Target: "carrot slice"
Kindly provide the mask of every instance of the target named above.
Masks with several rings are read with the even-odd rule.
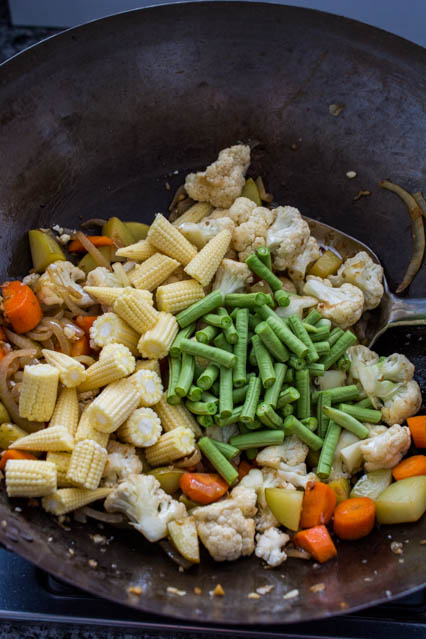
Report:
[[[426,415],[420,415],[408,418],[406,421],[411,433],[414,443],[417,448],[426,448]]]
[[[426,475],[426,455],[416,455],[405,459],[392,469],[392,474],[395,480],[399,480],[415,476]]]
[[[209,504],[216,501],[226,493],[229,487],[227,483],[220,475],[213,473],[184,473],[180,478],[179,483],[181,490],[190,499],[201,504]]]
[[[91,328],[93,324],[99,316],[97,315],[93,315],[95,316],[76,316],[75,318],[75,322],[81,329],[85,331],[86,334],[89,334],[90,328]]]
[[[336,556],[337,556],[337,551],[335,546],[326,527],[324,525],[321,525],[300,531],[292,538],[293,543],[307,551],[313,556],[316,561],[323,563]]]
[[[90,344],[88,336],[85,334],[79,339],[73,342],[72,341],[71,354],[72,357],[76,357],[82,355],[90,355],[91,353]]]
[[[249,473],[254,467],[254,466],[244,459],[239,465],[238,468],[238,480],[241,481],[241,479]]]
[[[6,318],[10,323],[14,331],[19,334],[29,331],[36,327],[42,318],[43,314],[39,301],[31,289],[20,281],[4,282],[1,286],[4,303],[4,314]]]
[[[336,506],[336,496],[333,490],[327,485],[321,482],[308,482],[305,490],[303,502],[300,526],[303,528],[310,528],[322,524],[326,524],[330,521]]]
[[[373,500],[367,497],[358,497],[345,500],[336,507],[334,514],[334,531],[341,539],[356,540],[368,535],[374,527],[375,519],[375,504]]]
[[[4,471],[6,467],[7,461],[11,459],[18,460],[36,460],[37,458],[33,455],[29,453],[14,449],[10,449],[12,450],[7,450],[2,454],[0,462],[0,470]]]
[[[112,239],[106,236],[86,236],[89,240],[95,247],[111,246],[115,245]],[[85,247],[83,245],[80,240],[72,240],[67,247],[69,252],[87,252]]]

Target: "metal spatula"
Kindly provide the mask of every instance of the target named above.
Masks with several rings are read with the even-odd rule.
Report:
[[[390,292],[385,276],[384,278],[384,295],[378,308],[373,311],[369,311],[368,320],[365,329],[365,336],[370,348],[380,335],[384,333],[388,328],[401,325],[426,325],[426,298],[402,299]],[[344,259],[351,257],[361,250],[366,251],[374,261],[380,264],[379,258],[368,246],[352,237],[321,222],[305,217],[312,234],[321,246],[333,249]]]

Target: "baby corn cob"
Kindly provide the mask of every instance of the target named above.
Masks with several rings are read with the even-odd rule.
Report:
[[[157,373],[157,374],[161,379],[161,371],[159,361],[158,359],[148,359],[144,360],[137,360],[136,363],[136,369],[135,367],[136,372],[140,370],[151,370]]]
[[[63,488],[56,491],[42,499],[42,507],[48,512],[57,516],[62,515],[77,509],[104,498],[111,492],[112,488],[103,487],[91,490],[76,488]]]
[[[168,312],[174,314],[186,308],[192,304],[200,300],[204,297],[204,291],[202,286],[195,280],[187,280],[169,284],[158,287],[156,293],[156,300],[157,306],[160,311]]]
[[[161,214],[157,214],[154,221],[151,225],[148,233],[147,238],[152,245],[170,257],[176,259],[184,265],[186,265],[194,258],[197,253],[197,249],[182,235],[178,229],[174,226]]]
[[[42,349],[42,353],[48,364],[58,369],[59,373],[59,379],[63,385],[68,388],[72,388],[77,386],[84,381],[86,374],[84,366],[73,358],[65,354],[46,349]]]
[[[62,425],[58,425],[42,429],[23,437],[11,444],[9,448],[14,449],[33,451],[54,451],[69,452],[73,450],[74,444],[74,439],[72,435],[66,427]]]
[[[95,346],[102,347],[108,344],[118,343],[128,347],[132,354],[137,354],[137,346],[139,335],[125,322],[115,313],[109,312],[98,317],[95,321],[90,329],[90,337]]]
[[[9,459],[6,465],[6,489],[9,497],[40,497],[48,495],[52,493],[56,490],[57,482],[56,466],[52,463],[45,461],[23,460],[17,460]]]
[[[26,365],[24,369],[22,384],[19,400],[19,413],[20,417],[26,418],[31,421],[49,421],[55,408],[59,377],[59,372],[57,368],[47,364],[38,364],[36,365]]]
[[[13,443],[19,439],[25,437],[28,433],[18,426],[12,423],[4,423],[0,424],[0,451],[5,450]]]
[[[59,395],[53,415],[49,423],[49,428],[56,426],[61,426],[66,428],[72,436],[74,436],[79,420],[79,408],[76,388],[64,388]]]
[[[92,440],[83,440],[76,444],[72,453],[67,474],[67,479],[71,482],[78,485],[83,488],[93,490],[97,488],[100,482],[107,458],[107,450],[103,448],[96,442]]]
[[[160,419],[164,431],[167,432],[182,426],[190,429],[197,438],[202,436],[202,432],[197,422],[192,415],[182,404],[174,405],[167,404],[167,393],[164,393],[158,403],[153,407]]]
[[[113,310],[136,331],[141,334],[153,327],[157,321],[159,313],[151,304],[140,298],[139,293],[143,291],[136,289],[130,289],[114,302]]]
[[[71,453],[61,452],[48,452],[46,457],[46,461],[54,464],[56,468],[57,476],[57,487],[69,487],[73,485],[71,481],[67,479],[67,474],[71,457]]]
[[[125,377],[133,372],[135,368],[135,360],[129,349],[122,344],[108,344],[101,351],[98,361],[91,365],[86,372],[86,380],[79,386],[78,391],[83,392],[99,388],[119,379]]]
[[[147,259],[153,255],[156,251],[155,247],[146,239],[142,239],[136,243],[130,245],[126,247],[121,248],[116,251],[116,256],[120,257],[124,257],[130,260],[135,261],[143,261]]]
[[[87,415],[93,427],[102,432],[107,433],[114,432],[130,415],[139,406],[140,397],[138,389],[127,379],[114,382],[106,387],[87,408]]]
[[[199,223],[203,219],[209,215],[213,210],[213,206],[206,202],[198,202],[192,206],[174,221],[173,225],[179,228],[180,225],[184,223]]]
[[[128,276],[131,283],[136,289],[146,289],[150,291],[154,290],[159,285],[178,268],[179,262],[165,255],[156,253],[140,265],[136,266],[129,272]]]
[[[139,351],[143,357],[151,359],[159,359],[166,357],[175,338],[179,329],[177,322],[174,316],[168,313],[160,312],[158,320],[155,326],[142,335],[138,343],[138,347]]]
[[[129,380],[138,390],[140,397],[139,407],[152,406],[158,402],[162,396],[163,392],[163,388],[161,378],[155,371],[145,370],[140,370],[132,375]]]
[[[84,441],[82,440],[89,439],[97,442],[101,447],[106,448],[109,438],[109,433],[102,432],[95,429],[87,413],[87,407],[81,415],[80,419],[75,436],[75,442]]]
[[[171,464],[176,460],[192,453],[195,449],[195,440],[193,432],[189,429],[181,426],[160,436],[156,444],[150,447],[145,449],[145,454],[148,464],[152,466],[158,466]]]
[[[196,280],[204,287],[208,285],[214,276],[221,262],[229,247],[232,236],[231,232],[227,230],[222,230],[218,235],[209,241],[184,269],[187,274]]]
[[[157,442],[161,434],[161,423],[157,414],[150,408],[140,408],[135,410],[125,423],[117,430],[117,437],[122,441],[133,445],[137,447],[146,447],[151,446]]]

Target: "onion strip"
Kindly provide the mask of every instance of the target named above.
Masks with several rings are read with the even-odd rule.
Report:
[[[414,197],[403,188],[387,180],[380,180],[379,186],[395,193],[401,198],[406,205],[411,221],[411,232],[413,244],[413,253],[410,261],[402,281],[396,290],[396,293],[400,293],[408,287],[414,278],[421,266],[425,249],[425,235],[424,226],[422,218],[422,212]]]
[[[64,334],[64,330],[62,326],[58,321],[51,318],[44,318],[42,321],[44,326],[51,328],[53,334],[57,340],[61,350],[65,354],[70,355],[71,351],[71,347],[69,342]]]
[[[7,379],[10,367],[17,358],[22,358],[35,357],[38,349],[33,348],[29,349],[21,349],[12,351],[1,360],[0,365],[0,398],[10,415],[12,422],[20,426],[28,432],[33,432],[41,428],[44,424],[40,423],[34,424],[25,419],[20,417],[18,407],[8,387],[8,383]]]
[[[93,258],[94,260],[99,266],[107,268],[109,270],[111,270],[110,262],[104,256],[90,241],[85,234],[80,231],[77,231],[74,237],[81,242],[82,245],[86,250]]]
[[[202,460],[200,449],[197,447],[193,453],[189,456],[175,462],[174,465],[178,468],[185,468],[195,466]]]
[[[18,335],[5,327],[4,328],[5,333],[9,342],[16,346],[20,349],[36,349],[36,356],[39,356],[41,352],[41,349],[39,344],[34,343],[34,341],[23,335]]]
[[[426,202],[421,192],[420,191],[415,193],[414,192],[413,196],[422,212],[423,217],[426,219]]]

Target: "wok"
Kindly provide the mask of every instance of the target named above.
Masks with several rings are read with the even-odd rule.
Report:
[[[188,170],[203,167],[215,158],[217,151],[239,140],[255,142],[252,174],[262,174],[276,201],[296,206],[306,215],[335,226],[369,245],[384,263],[391,289],[395,288],[406,267],[411,250],[408,214],[396,197],[377,189],[377,180],[387,177],[413,191],[423,188],[422,175],[424,116],[422,107],[425,54],[418,46],[384,32],[343,18],[298,8],[252,3],[209,2],[163,6],[116,15],[62,33],[18,55],[0,68],[0,147],[2,174],[0,185],[0,276],[24,274],[29,266],[26,230],[55,223],[66,226],[77,225],[83,218],[116,216],[148,222],[156,211],[165,211],[170,198],[166,182],[174,189]],[[426,521],[383,529],[356,543],[339,543],[339,559],[313,570],[312,563],[291,559],[279,569],[266,571],[255,558],[219,565],[205,557],[201,565],[181,574],[157,546],[148,545],[139,534],[107,529],[103,533],[113,538],[103,554],[88,534],[100,531],[95,524],[60,526],[36,508],[23,506],[19,513],[0,492],[0,539],[5,545],[60,578],[97,595],[140,609],[195,621],[243,624],[305,621],[371,605],[421,587],[425,580],[423,547],[418,544],[426,535]],[[393,352],[396,343],[420,364],[422,342],[416,341],[409,354],[397,328],[383,351]],[[409,293],[420,298],[426,289],[426,269],[421,270]],[[256,602],[246,594],[267,583],[275,588]],[[391,552],[389,536],[404,543],[403,563]],[[213,598],[207,593],[220,582],[227,596]],[[144,592],[139,598],[126,592],[129,585],[140,585]],[[329,104],[346,105],[337,118],[329,113]],[[165,592],[169,584],[187,592],[182,597]],[[310,587],[321,581],[327,586],[321,593],[312,593]],[[283,595],[296,587],[300,594],[296,599],[283,599]],[[359,190],[370,190],[371,196],[353,200]],[[349,169],[358,172],[355,181],[345,177]],[[194,585],[203,589],[203,596],[193,594]],[[90,558],[98,562],[96,569],[87,565]]]

